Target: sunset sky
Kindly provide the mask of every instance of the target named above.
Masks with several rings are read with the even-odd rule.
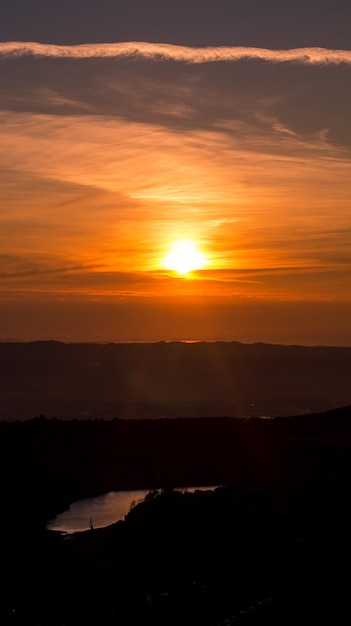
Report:
[[[351,0],[113,0],[3,0],[0,27],[0,340],[58,339],[68,341],[230,340],[351,346]],[[183,275],[165,266],[164,260],[174,243],[184,240],[193,242],[206,259],[202,268]]]

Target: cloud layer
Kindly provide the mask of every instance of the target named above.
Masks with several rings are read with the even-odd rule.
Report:
[[[326,65],[351,64],[351,50],[335,50],[317,47],[280,50],[250,47],[234,47],[224,46],[200,48],[195,48],[164,43],[132,42],[103,43],[99,44],[94,43],[65,46],[32,42],[0,42],[0,57],[20,57],[31,56],[38,57],[84,59],[93,58],[141,58],[151,60],[162,60],[182,62],[195,64],[219,62],[232,62],[244,60],[257,60],[274,63],[284,63],[288,62],[309,65]]]
[[[47,298],[57,302],[83,299],[90,303],[102,299],[138,302],[139,310],[150,310],[140,302],[152,302],[152,311],[171,298],[182,298],[182,312],[191,298],[210,298],[228,311],[239,302],[345,302],[351,299],[350,207],[351,187],[351,52],[316,48],[277,50],[254,48],[188,48],[166,44],[130,43],[57,46],[24,42],[0,43],[0,143],[2,150],[2,169],[0,173],[0,300],[11,305]],[[166,274],[160,262],[172,241],[187,237],[195,239],[211,261],[193,281]]]

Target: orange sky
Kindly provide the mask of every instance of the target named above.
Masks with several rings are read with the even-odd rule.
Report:
[[[321,53],[291,53],[292,63],[277,51],[246,51],[242,59],[237,49],[217,51],[209,63],[197,49],[186,49],[191,61],[184,62],[182,49],[175,46],[166,49],[171,58],[160,58],[149,43],[127,59],[116,50],[106,59],[104,45],[97,52],[87,44],[88,58],[82,59],[73,46],[62,59],[60,48],[32,49],[32,56],[15,56],[0,42],[1,72],[0,140],[2,153],[0,216],[0,267],[1,338],[85,340],[232,339],[251,341],[351,344],[350,200],[351,196],[350,61],[346,53],[331,51],[320,60]],[[206,267],[184,278],[162,268],[162,261],[173,241],[192,239],[207,257]]]

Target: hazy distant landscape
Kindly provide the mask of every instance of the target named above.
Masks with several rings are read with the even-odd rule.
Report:
[[[190,343],[108,344],[67,344],[53,342],[0,343],[0,420],[23,420],[41,416],[64,419],[117,418],[133,419],[141,418],[229,416],[242,417],[271,417],[322,411],[351,403],[351,348],[287,346],[264,344],[243,344],[236,342]]]

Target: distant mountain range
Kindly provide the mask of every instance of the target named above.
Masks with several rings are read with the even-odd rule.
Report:
[[[289,346],[266,344],[244,344],[236,342],[190,343],[179,342],[100,344],[67,344],[53,341],[37,342],[30,343],[0,342],[0,420],[24,420],[43,415],[50,418],[71,419],[89,419],[229,416],[242,417],[273,417],[322,411],[351,404],[351,348]]]

